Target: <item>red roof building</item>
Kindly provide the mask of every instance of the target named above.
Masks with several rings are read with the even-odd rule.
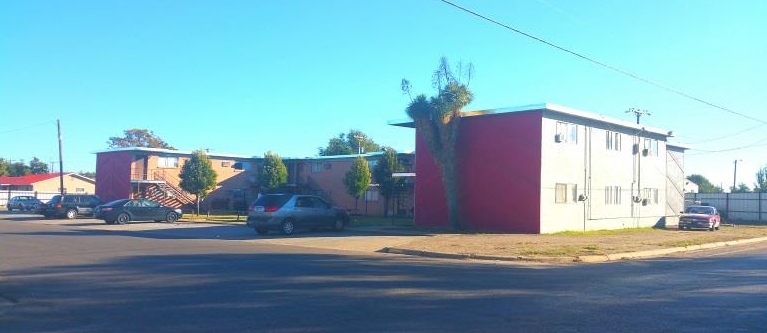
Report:
[[[47,173],[45,174],[34,174],[22,176],[0,176],[0,190],[13,191],[27,191],[50,192],[60,192],[60,181],[58,173]],[[64,193],[95,193],[95,180],[75,173],[63,173]]]

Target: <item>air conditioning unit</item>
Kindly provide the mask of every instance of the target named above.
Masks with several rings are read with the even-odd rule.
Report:
[[[564,137],[563,136],[562,134],[556,134],[554,138],[555,140],[555,142],[563,142]]]
[[[646,199],[642,199],[642,205],[645,206],[647,205],[649,201],[647,200],[649,199],[644,198]]]
[[[644,156],[648,156],[652,154],[652,150],[646,148],[642,150],[643,157]]]

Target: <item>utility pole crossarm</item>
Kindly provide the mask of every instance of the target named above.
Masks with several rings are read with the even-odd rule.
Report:
[[[631,113],[635,114],[636,118],[636,123],[639,124],[640,124],[640,117],[643,115],[650,115],[652,114],[648,111],[644,109],[632,108],[628,109],[630,110],[625,111],[625,113]]]

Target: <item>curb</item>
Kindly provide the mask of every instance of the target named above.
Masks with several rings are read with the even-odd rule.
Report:
[[[737,245],[767,241],[767,237],[760,237],[758,238],[754,238],[703,244],[654,250],[640,251],[601,255],[585,256],[576,257],[576,261],[589,263],[594,262],[599,262],[636,259],[660,256],[667,254],[690,251]]]
[[[576,261],[575,258],[569,257],[538,257],[516,256],[499,256],[489,255],[467,254],[462,254],[438,252],[418,250],[403,249],[392,247],[386,247],[381,250],[382,253],[398,254],[416,256],[445,259],[472,260],[497,261],[516,262],[539,262],[562,263],[570,263]]]
[[[538,257],[516,256],[501,256],[469,254],[460,254],[404,249],[389,247],[384,248],[380,252],[386,253],[438,258],[444,259],[475,260],[518,262],[572,263],[574,262],[589,263],[637,259],[661,256],[667,254],[713,248],[754,243],[759,242],[767,241],[767,237],[761,237],[757,238],[745,239],[679,247],[661,249],[600,255],[591,255],[568,257]]]

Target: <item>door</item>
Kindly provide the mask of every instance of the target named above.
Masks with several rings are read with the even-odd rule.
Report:
[[[311,197],[312,205],[318,224],[325,226],[333,226],[336,218],[336,213],[334,209],[328,204],[323,200],[317,197]]]

